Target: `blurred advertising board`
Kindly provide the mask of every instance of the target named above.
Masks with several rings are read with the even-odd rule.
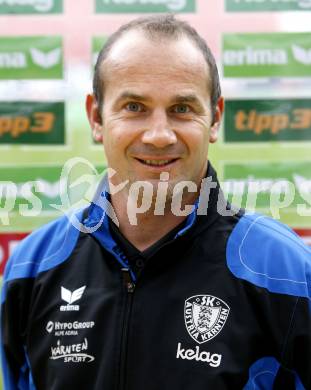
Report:
[[[10,226],[12,218],[17,216],[20,220],[28,218],[47,216],[54,218],[65,213],[69,210],[73,209],[77,209],[86,205],[92,200],[96,188],[103,175],[104,170],[104,166],[94,166],[84,159],[78,158],[71,158],[63,165],[54,165],[52,164],[43,166],[31,165],[22,167],[12,166],[4,166],[0,171],[0,226]]]
[[[246,12],[269,11],[304,11],[311,10],[311,0],[226,0],[226,11],[231,12]]]
[[[239,99],[231,100],[227,99],[225,106],[224,138],[225,142],[259,142],[282,141],[311,141],[311,110],[310,99]]]
[[[11,166],[3,167],[0,172],[0,193],[3,206],[1,210],[2,214],[6,212],[12,213],[13,212],[19,213],[21,217],[26,216],[37,216],[44,212],[57,212],[53,204],[60,204],[60,193],[65,190],[65,184],[60,179],[62,170],[62,166],[50,166],[37,166],[21,167]]]
[[[62,79],[63,75],[63,59],[62,38],[57,36],[6,36],[8,37],[0,36],[0,79]]]
[[[65,142],[65,108],[63,102],[28,102],[0,102],[0,144],[29,144],[52,145],[63,145]]]
[[[29,233],[22,233],[16,232],[12,233],[0,232],[0,275],[2,275],[4,270],[5,265],[8,259],[12,253],[14,249],[22,239],[26,237]]]
[[[310,32],[302,33],[295,32],[291,33],[279,32],[273,33],[249,33],[223,34],[223,69],[225,77],[238,78],[246,78],[275,77],[279,78],[286,77],[311,77],[311,47]]]
[[[311,215],[311,172],[310,168],[311,162],[266,162],[232,163],[234,164],[225,163],[224,168],[224,190],[234,205],[245,207],[250,211],[269,212],[275,219],[280,219],[280,211],[294,210],[297,215],[306,220],[310,221]]]
[[[108,38],[108,36],[97,36],[92,38],[92,66],[95,66],[99,53],[102,48],[105,44]]]
[[[63,0],[0,0],[0,14],[55,14],[63,12]]]
[[[295,228],[294,230],[303,240],[306,244],[311,246],[311,229],[307,229]]]
[[[165,13],[174,13],[195,12],[196,8],[196,0],[96,0],[96,12],[101,13],[158,13],[156,12]]]

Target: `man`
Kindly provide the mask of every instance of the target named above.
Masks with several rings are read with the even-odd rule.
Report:
[[[16,251],[7,266],[2,301],[2,332],[4,376],[7,389],[121,389],[135,390],[212,389],[311,389],[310,285],[311,253],[288,228],[265,217],[233,210],[225,202],[214,171],[207,159],[209,143],[216,142],[223,106],[215,61],[204,41],[189,25],[170,16],[153,16],[136,20],[122,27],[110,39],[98,58],[94,79],[94,94],[87,97],[86,109],[95,140],[103,143],[110,171],[106,183],[102,183],[91,206],[77,214],[80,226],[64,217],[34,232]]]

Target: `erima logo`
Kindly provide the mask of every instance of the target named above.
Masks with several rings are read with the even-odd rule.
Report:
[[[21,52],[3,52],[1,53],[0,54],[0,68],[16,68],[14,69],[22,68],[26,68],[27,66],[27,62],[25,54]]]
[[[29,48],[30,52],[33,63],[37,65],[42,68],[48,69],[60,63],[61,57],[61,48],[57,48],[47,53],[45,53],[35,48]],[[25,53],[15,51],[17,52],[0,52],[0,68],[12,68],[16,69],[23,68],[27,68],[28,64],[27,59]]]
[[[284,49],[271,49],[269,48],[257,49],[247,45],[244,49],[236,50],[224,50],[224,64],[227,66],[260,65],[288,65],[288,52]],[[311,65],[311,49],[305,49],[298,45],[292,45],[291,48],[294,59],[298,62],[305,65]]]
[[[47,53],[41,51],[41,50],[34,48],[30,48],[30,52],[32,59],[33,63],[43,68],[50,68],[56,65],[60,62],[61,56],[61,48],[58,48],[54,49]]]
[[[223,59],[226,66],[232,66],[255,65],[286,65],[288,62],[288,56],[286,51],[282,49],[258,49],[248,46],[243,49],[237,50],[225,50]]]
[[[80,308],[79,305],[71,305],[75,302],[81,299],[82,296],[86,287],[87,286],[84,286],[72,292],[69,290],[63,287],[61,287],[61,299],[68,303],[65,305],[60,306],[60,311],[79,311]]]
[[[305,65],[311,65],[311,49],[305,49],[297,45],[292,45],[292,49],[293,55],[296,61],[301,63]]]
[[[201,344],[215,337],[222,329],[228,317],[230,309],[228,305],[225,302],[218,298],[210,295],[197,295],[189,298],[185,301],[184,315],[186,328],[190,336],[197,342]]]
[[[213,354],[209,352],[204,351],[200,351],[200,350],[199,346],[196,346],[195,350],[191,349],[186,349],[182,348],[181,343],[178,343],[176,358],[178,359],[189,360],[194,360],[207,363],[212,367],[219,367],[220,363],[221,363],[222,355],[218,354]]]

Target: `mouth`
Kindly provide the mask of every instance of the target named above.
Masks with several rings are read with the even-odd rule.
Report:
[[[178,160],[178,158],[168,159],[143,159],[137,158],[135,159],[146,166],[157,168],[162,168],[167,167],[172,164]]]

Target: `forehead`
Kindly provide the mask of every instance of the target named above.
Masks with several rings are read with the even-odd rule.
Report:
[[[120,38],[112,47],[107,58],[102,65],[102,74],[105,85],[105,93],[114,86],[124,83],[134,84],[138,82],[157,82],[157,80],[168,85],[183,85],[187,88],[195,88],[199,87],[204,88],[209,94],[210,76],[208,66],[202,53],[190,39],[186,37],[181,37],[177,40],[173,39],[160,38],[154,39],[147,38],[141,31],[130,31]]]

